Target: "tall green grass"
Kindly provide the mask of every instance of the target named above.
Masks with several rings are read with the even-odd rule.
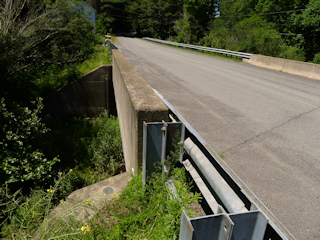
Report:
[[[85,61],[78,65],[77,66],[77,70],[79,71],[80,75],[84,75],[94,69],[102,65],[109,64],[112,62],[109,50],[109,46],[108,45],[106,46],[96,46],[95,49],[94,53],[91,56],[91,58]]]
[[[118,239],[178,239],[179,235],[182,210],[185,210],[189,216],[193,217],[195,211],[190,207],[200,199],[199,195],[190,192],[184,168],[174,168],[171,175],[154,174],[145,186],[142,182],[142,174],[135,175],[120,195],[114,194],[112,199],[108,203],[93,219],[77,219],[78,209],[89,208],[91,199],[79,203],[70,207],[63,207],[63,199],[60,200],[62,204],[60,210],[55,215],[49,214],[54,206],[53,201],[58,198],[57,194],[61,186],[68,177],[74,173],[70,171],[66,174],[60,173],[54,185],[46,190],[34,190],[24,203],[20,203],[15,197],[10,204],[16,208],[9,217],[9,221],[5,223],[1,233],[2,239]],[[174,179],[176,190],[176,196],[172,196],[172,191],[164,184],[170,179]]]
[[[85,239],[178,239],[180,228],[182,210],[185,210],[190,217],[195,214],[190,206],[199,200],[199,195],[193,194],[189,191],[188,183],[186,179],[184,168],[175,168],[172,172],[173,176],[158,174],[154,174],[145,186],[142,183],[142,175],[135,176],[120,196],[116,196],[113,202],[109,203],[103,211],[94,219],[90,223],[90,230]],[[176,190],[176,197],[173,197],[169,188],[165,183],[170,179],[174,179]]]

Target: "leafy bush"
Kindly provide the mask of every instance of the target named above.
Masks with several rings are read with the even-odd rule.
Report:
[[[176,20],[174,25],[173,28],[177,35],[175,38],[176,41],[182,43],[189,43],[187,44],[193,43],[197,40],[196,31],[192,26],[186,13],[185,15],[184,13],[183,17],[178,20]]]
[[[234,26],[232,30],[233,30],[232,34],[236,40],[235,45],[232,47],[237,51],[241,51],[253,53],[257,53],[270,56],[276,56],[280,51],[280,47],[282,40],[280,36],[277,31],[272,28],[268,23],[257,16],[247,18],[239,22]]]
[[[290,46],[284,45],[281,46],[281,51],[279,55],[279,57],[293,60],[300,61],[305,61],[305,52],[297,47]]]
[[[8,183],[14,183],[21,184],[25,181],[38,182],[43,182],[52,176],[50,175],[53,165],[60,160],[56,157],[51,160],[46,159],[43,153],[34,147],[37,137],[46,133],[49,129],[45,127],[39,115],[43,107],[40,97],[34,102],[35,108],[31,109],[13,104],[7,105],[4,98],[2,98],[0,104],[0,122],[1,126],[0,137],[0,148],[1,184]]]
[[[313,63],[320,64],[320,52],[316,54],[315,55],[313,61]]]
[[[76,63],[84,60],[93,50],[95,43],[95,39],[92,32],[93,26],[86,20],[84,15],[74,9],[80,1],[73,0],[69,1],[64,0],[52,1],[16,0],[18,1],[5,0],[0,3],[0,71],[1,78],[0,87],[0,95],[8,99],[9,97],[21,101],[32,99],[31,94],[35,86],[33,82],[35,77],[41,72],[45,73],[54,66],[62,67],[72,63]]]
[[[90,147],[91,154],[92,154],[91,163],[97,173],[107,173],[110,175],[114,175],[121,167],[121,165],[124,165],[123,160],[122,144],[121,139],[119,122],[117,118],[110,116],[109,118],[107,111],[101,113],[99,117],[94,119],[94,125],[99,129],[97,132],[96,137],[92,139]]]
[[[119,123],[117,118],[108,115],[107,111],[101,113],[98,117],[92,119],[72,118],[46,118],[46,124],[52,129],[43,140],[45,143],[43,147],[44,151],[47,156],[53,156],[58,153],[61,162],[55,166],[56,171],[62,171],[70,168],[74,169],[73,173],[68,176],[60,188],[63,193],[63,196],[67,196],[71,192],[79,188],[95,183],[120,172],[124,165],[122,146]]]

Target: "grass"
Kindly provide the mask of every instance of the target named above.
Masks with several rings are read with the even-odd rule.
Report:
[[[79,221],[76,217],[80,208],[86,207],[90,199],[76,205],[72,208],[66,208],[55,216],[49,215],[53,208],[60,203],[73,191],[77,189],[104,179],[118,173],[124,167],[119,124],[116,118],[109,116],[107,112],[103,112],[99,117],[83,119],[79,118],[63,119],[45,117],[46,123],[51,130],[43,141],[45,154],[49,157],[59,155],[62,165],[57,165],[52,175],[52,181],[37,187],[26,194],[20,190],[11,195],[4,187],[0,188],[0,210],[4,211],[0,216],[0,238],[5,239],[178,239],[179,235],[181,211],[185,210],[189,216],[193,216],[192,204],[196,202],[201,197],[190,192],[184,169],[174,169],[165,175],[159,174],[153,174],[146,185],[142,185],[142,173],[135,176],[120,196],[116,195],[108,205],[91,220],[84,223]],[[78,71],[84,74],[101,65],[110,63],[109,52],[108,48],[98,46],[91,59],[76,67]],[[168,179],[173,179],[175,183],[178,198],[173,198],[165,184]],[[69,74],[63,74],[52,78],[60,78],[64,81],[52,81],[52,85],[48,89],[67,82],[63,80]],[[43,81],[44,87],[47,81]]]
[[[102,65],[109,64],[111,64],[111,58],[109,52],[109,46],[107,45],[106,47],[102,46],[96,46],[95,51],[92,55],[91,58],[78,65],[77,66],[77,70],[81,73],[79,74],[84,75],[94,69]]]
[[[71,64],[63,67],[56,65],[51,65],[46,68],[46,70],[34,73],[34,77],[33,81],[34,87],[34,95],[43,97],[64,86],[78,78],[88,73],[94,69],[102,65],[107,64],[111,64],[111,57],[109,51],[109,46],[101,46],[97,45],[89,58],[83,62],[78,64]]]
[[[37,144],[37,147],[43,151],[47,158],[59,155],[61,162],[55,165],[50,177],[48,181],[35,185],[31,183],[27,183],[23,184],[23,189],[12,193],[12,186],[0,186],[0,238],[13,239],[33,239],[32,235],[46,216],[48,216],[49,211],[63,199],[75,190],[102,180],[120,172],[124,166],[123,159],[119,123],[117,118],[110,116],[105,111],[101,115],[95,118],[55,118],[48,116],[43,116],[43,120],[51,130],[44,135]],[[77,66],[67,66],[64,70],[58,67],[54,67],[46,72],[37,74],[38,79],[34,79],[38,87],[37,92],[44,95],[51,92],[57,88],[63,86],[77,77],[79,71],[84,74],[103,64],[111,63],[108,47],[97,46],[95,52],[90,59]],[[60,181],[61,175],[63,175],[63,181]],[[53,188],[59,181],[58,187]],[[64,175],[65,168],[68,173]],[[72,168],[72,173],[67,171]],[[54,190],[48,192],[47,189]],[[30,187],[34,189],[30,191]]]
[[[193,214],[192,210],[188,207],[199,199],[199,196],[190,193],[183,169],[176,168],[173,172],[177,193],[179,200],[170,196],[169,188],[164,183],[171,177],[158,174],[154,174],[152,178],[145,187],[142,183],[142,175],[135,176],[118,199],[107,205],[103,212],[100,213],[97,218],[90,222],[91,232],[87,239],[179,239],[179,233],[182,209],[186,210],[189,216]]]
[[[218,152],[218,155],[221,157],[219,158],[225,159],[225,155],[222,153]]]
[[[82,118],[54,118],[47,119],[46,125],[51,129],[44,140],[46,142],[45,149],[45,155],[50,157],[59,154],[61,162],[55,166],[56,172],[63,171],[63,169],[68,169],[72,168],[75,172],[66,179],[65,184],[60,188],[64,191],[63,196],[66,196],[76,189],[95,183],[114,175],[122,171],[124,166],[120,128],[118,119],[109,115],[107,111],[103,111],[98,117],[82,119]]]
[[[178,239],[179,235],[182,210],[185,210],[190,217],[194,217],[194,211],[191,206],[199,200],[199,195],[191,193],[184,168],[174,168],[171,175],[167,174],[153,174],[151,179],[143,186],[141,173],[133,177],[126,189],[124,189],[121,195],[113,194],[113,197],[103,209],[91,220],[85,219],[81,221],[77,219],[79,209],[90,208],[90,199],[79,203],[71,208],[66,208],[54,215],[49,215],[54,206],[53,201],[60,198],[57,195],[61,186],[68,177],[73,174],[73,171],[69,171],[65,174],[59,173],[54,185],[46,190],[37,190],[33,191],[28,199],[22,203],[19,200],[18,193],[10,203],[15,210],[10,217],[10,224],[5,223],[1,233],[2,239]],[[174,179],[177,197],[172,197],[170,190],[164,183],[170,179]]]

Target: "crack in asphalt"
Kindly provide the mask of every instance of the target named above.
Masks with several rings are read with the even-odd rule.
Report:
[[[230,151],[243,145],[244,145],[249,142],[260,137],[261,136],[271,132],[276,129],[281,127],[303,116],[311,113],[320,109],[320,107],[316,107],[318,108],[311,109],[310,111],[304,112],[290,119],[289,119],[283,123],[282,123],[279,125],[265,131],[260,133],[255,136],[244,141],[222,152],[224,154],[228,153]]]

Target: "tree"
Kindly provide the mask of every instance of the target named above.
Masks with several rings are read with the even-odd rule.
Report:
[[[1,126],[0,137],[0,182],[2,186],[5,183],[16,183],[20,188],[22,183],[26,181],[33,182],[42,182],[49,179],[52,166],[59,161],[58,158],[50,159],[52,160],[46,159],[44,155],[40,150],[35,148],[35,144],[36,138],[48,131],[48,130],[42,122],[39,114],[43,107],[40,99],[36,102],[34,102],[35,108],[30,110],[28,107],[22,107],[17,104],[9,102],[9,107],[4,98],[0,99],[0,122]]]
[[[296,16],[294,23],[298,26],[300,31],[304,38],[304,44],[303,46],[306,52],[306,57],[308,61],[313,61],[317,53],[320,53],[320,41],[319,43],[320,35],[320,1],[318,0],[310,0],[307,6],[306,10],[302,11],[302,13]]]
[[[79,10],[80,1],[58,0],[3,0],[0,5],[0,101],[0,173],[1,183],[6,182],[16,184],[20,187],[22,181],[36,182],[43,181],[49,177],[52,166],[57,162],[58,158],[47,159],[39,147],[38,137],[49,131],[42,122],[40,115],[42,107],[41,101],[33,101],[37,97],[35,79],[43,76],[49,68],[61,68],[85,59],[93,50],[95,43],[95,38],[92,32],[93,26],[86,20],[86,16]]]
[[[128,21],[128,13],[126,10],[127,7],[130,2],[129,0],[101,0],[100,10],[98,13],[98,31],[105,33],[109,32],[110,33],[121,33],[130,31],[130,25]]]
[[[41,1],[31,0],[4,0],[0,7],[0,73],[1,77],[0,88],[0,94],[8,99],[20,99],[20,101],[27,100],[31,95],[35,75],[53,65],[61,66],[77,62],[82,60],[92,51],[94,43],[94,36],[92,32],[93,27],[85,18],[81,12],[75,10],[75,6],[80,2],[63,0],[50,1],[45,0]]]
[[[179,18],[182,13],[182,0],[175,1],[173,0],[139,0],[131,2],[127,9],[130,14],[130,18],[132,25],[133,29],[138,35],[147,36],[152,36],[156,38],[167,38],[172,35],[174,35],[173,27],[175,22]]]

